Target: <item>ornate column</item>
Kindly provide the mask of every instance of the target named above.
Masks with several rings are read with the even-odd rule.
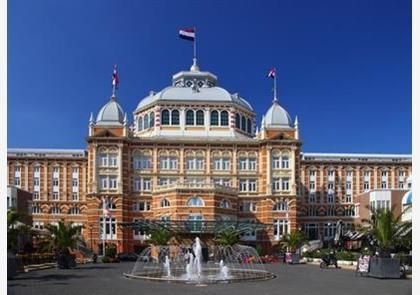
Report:
[[[324,168],[326,168],[322,165],[321,164],[319,171],[320,176],[319,179],[320,179],[319,186],[316,184],[315,183],[316,191],[320,191],[320,203],[323,204],[324,202],[325,190],[324,183]]]
[[[122,144],[118,144],[118,154],[119,158],[118,165],[118,193],[123,193],[123,146]]]
[[[95,142],[92,146],[92,167],[91,184],[91,192],[96,193],[98,192],[97,185],[97,145]]]
[[[48,193],[49,195],[48,188],[48,161],[44,161],[44,180],[43,178],[44,190],[45,194],[44,197],[44,201],[48,201]]]
[[[361,168],[360,166],[356,166],[355,173],[356,180],[355,187],[353,189],[353,196],[358,195],[360,192],[360,181],[361,177],[360,172],[361,172]]]
[[[266,189],[266,193],[269,195],[273,194],[272,193],[271,178],[272,170],[271,172],[272,166],[271,151],[272,147],[271,146],[267,146],[267,165],[266,170],[267,168]]]
[[[29,166],[28,168],[29,164],[28,161],[25,161],[24,175],[25,177],[25,190],[30,191],[31,191],[33,190],[29,188]]]
[[[67,182],[67,163],[65,162],[63,166],[63,187],[62,191],[63,191],[64,198],[60,198],[64,201],[68,201],[68,197]]]

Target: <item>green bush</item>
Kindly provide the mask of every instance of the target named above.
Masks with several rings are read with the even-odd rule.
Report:
[[[116,256],[117,251],[115,245],[111,244],[112,245],[106,245],[105,254],[106,257],[113,258]]]
[[[103,262],[101,263],[109,263],[110,261],[110,259],[109,258],[105,256],[106,257],[102,257],[101,261]]]
[[[360,255],[360,253],[348,251],[340,251],[336,253],[337,260],[353,261],[356,261]]]
[[[259,256],[263,256],[264,255],[264,251],[262,246],[260,245],[256,245],[256,246],[255,248]]]

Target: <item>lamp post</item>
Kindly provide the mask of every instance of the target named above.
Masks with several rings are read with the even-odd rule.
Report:
[[[90,248],[93,253],[93,224],[91,223],[89,224],[90,236]]]

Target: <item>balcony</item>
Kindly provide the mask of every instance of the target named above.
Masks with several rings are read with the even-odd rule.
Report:
[[[235,194],[237,193],[237,189],[230,187],[218,184],[210,183],[183,183],[176,182],[169,184],[165,185],[161,185],[155,188],[153,192],[163,192],[169,190],[191,190],[189,189],[211,190],[220,192],[224,193]]]

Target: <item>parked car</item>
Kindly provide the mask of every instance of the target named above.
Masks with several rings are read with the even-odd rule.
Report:
[[[137,261],[138,257],[139,256],[135,253],[129,252],[120,252],[122,253],[118,253],[117,256],[118,257],[120,261]]]

